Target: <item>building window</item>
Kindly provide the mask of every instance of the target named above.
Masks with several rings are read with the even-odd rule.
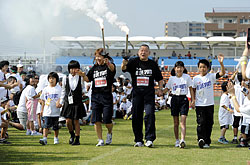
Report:
[[[236,35],[236,34],[232,32],[231,32],[224,33],[224,36],[231,36],[232,37]]]
[[[241,37],[245,37],[247,33],[245,32],[240,32],[239,35]]]
[[[213,36],[222,36],[222,33],[213,33]]]
[[[243,19],[240,19],[240,24],[243,24]]]

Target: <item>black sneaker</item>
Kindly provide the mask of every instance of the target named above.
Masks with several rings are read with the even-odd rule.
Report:
[[[244,142],[241,142],[240,144],[235,147],[249,147],[248,143]]]
[[[233,144],[238,144],[238,140],[236,139],[234,139],[230,142]]]
[[[206,142],[202,139],[201,138],[198,142],[199,147],[202,148],[204,147],[205,143]]]
[[[74,137],[70,137],[69,142],[69,144],[73,144],[74,142]]]
[[[75,141],[71,144],[74,145],[80,145],[80,142],[78,141],[79,142]]]
[[[0,139],[0,144],[11,144],[11,142],[9,142],[5,139]]]

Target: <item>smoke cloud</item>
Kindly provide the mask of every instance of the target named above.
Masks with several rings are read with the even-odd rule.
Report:
[[[108,8],[107,3],[105,0],[62,0],[60,1],[64,3],[64,5],[71,7],[73,10],[77,10],[81,11],[94,20],[99,23],[101,28],[103,27],[103,18],[104,18],[111,24],[120,28],[120,30],[127,33],[127,34],[129,33],[129,29],[126,25],[126,23],[119,21],[118,18],[117,14],[112,13]]]

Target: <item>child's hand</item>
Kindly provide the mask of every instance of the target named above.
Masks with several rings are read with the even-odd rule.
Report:
[[[191,103],[191,108],[194,109],[195,109],[195,101],[194,99]]]
[[[223,63],[224,57],[224,55],[220,53],[218,56],[218,61],[219,63]]]
[[[61,108],[62,106],[62,104],[60,104],[60,98],[56,103],[56,108]]]

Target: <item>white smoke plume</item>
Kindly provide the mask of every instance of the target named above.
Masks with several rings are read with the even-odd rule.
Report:
[[[100,25],[102,29],[103,27],[103,17],[111,24],[120,28],[120,30],[127,33],[128,35],[129,31],[129,28],[125,25],[127,24],[118,20],[118,16],[110,11],[109,10],[107,6],[107,4],[105,0],[61,0],[65,5],[71,7],[73,10],[77,10],[81,11],[91,18],[98,22]]]

